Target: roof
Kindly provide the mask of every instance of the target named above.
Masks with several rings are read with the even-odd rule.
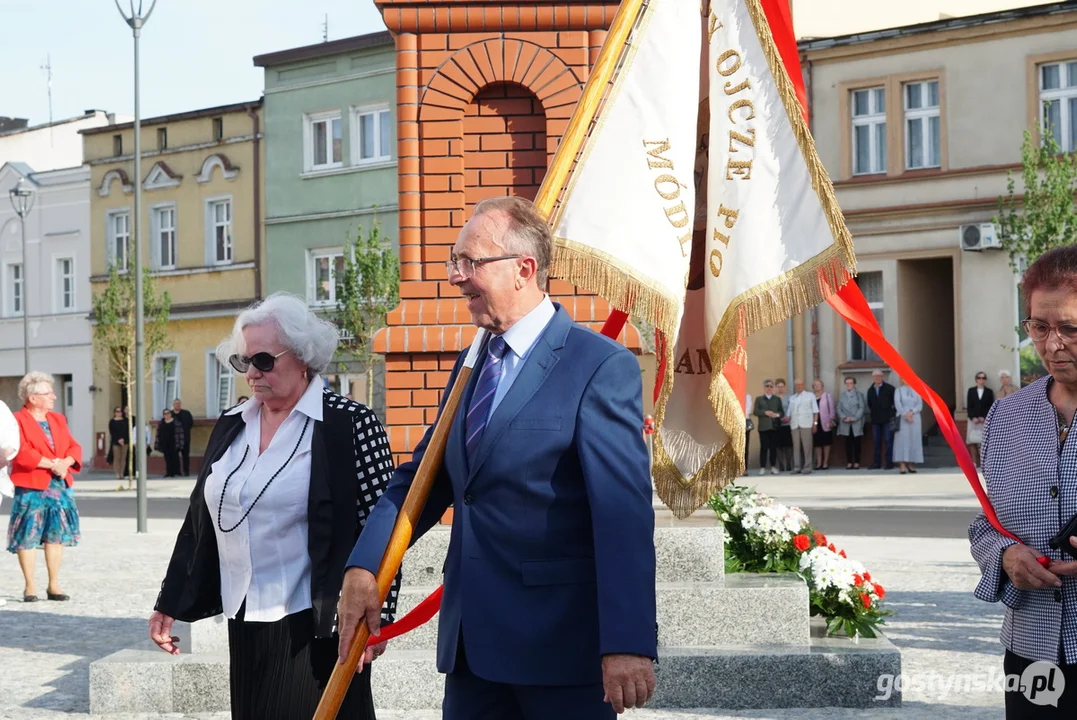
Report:
[[[261,107],[263,101],[259,99],[254,101],[249,101],[207,108],[160,116],[141,120],[141,126],[155,125],[205,117],[209,117]],[[133,121],[80,130],[80,134],[89,135],[115,132],[133,128]]]
[[[5,132],[0,132],[0,137],[4,137],[39,130],[94,118],[99,113],[109,114],[103,110],[87,110],[83,115],[54,121],[31,126],[29,125],[12,129]]]
[[[387,31],[382,31],[353,37],[259,55],[253,58],[253,64],[258,67],[265,67],[326,56],[340,53],[351,52],[362,49],[385,46],[394,44],[393,35]]]
[[[1008,22],[1020,19],[1031,18],[1073,12],[1077,12],[1077,0],[1066,1],[953,18],[885,29],[825,38],[804,38],[797,43],[801,51],[821,50],[839,46],[867,43],[881,40],[991,24]]]

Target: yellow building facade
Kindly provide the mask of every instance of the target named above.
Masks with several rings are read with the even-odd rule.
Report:
[[[129,123],[84,130],[84,159],[91,169],[91,286],[95,296],[106,288],[111,265],[127,266],[134,227],[134,182],[142,182],[141,241],[142,264],[151,268],[158,292],[168,292],[171,300],[167,347],[147,357],[147,409],[153,426],[178,397],[195,418],[191,447],[192,473],[196,471],[214,421],[248,389],[242,379],[216,361],[213,350],[230,333],[237,313],[264,295],[264,154],[262,102],[256,101],[169,115],[142,121],[142,178],[134,178],[133,125]],[[95,346],[94,425],[98,465],[103,464],[112,409],[124,403],[123,390],[115,381],[102,349]],[[164,467],[159,452],[150,457],[150,472]]]

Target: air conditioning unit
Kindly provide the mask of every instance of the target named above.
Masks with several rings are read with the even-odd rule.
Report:
[[[987,249],[1001,249],[1002,245],[999,235],[999,227],[993,223],[979,223],[959,226],[959,241],[962,251],[981,251]]]

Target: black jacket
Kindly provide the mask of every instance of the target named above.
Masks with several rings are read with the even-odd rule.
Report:
[[[182,426],[183,430],[183,438],[177,437],[176,445],[177,449],[182,449],[188,446],[194,421],[192,414],[187,410],[182,408],[177,412],[173,412],[174,420]]]
[[[976,386],[968,389],[966,404],[967,414],[968,418],[986,418],[990,409],[994,402],[994,394],[992,389],[985,387],[982,399],[978,397]]]
[[[308,507],[308,548],[311,559],[311,591],[316,637],[332,637],[336,629],[336,611],[346,562],[369,514],[391,479],[394,469],[389,443],[382,425],[370,409],[326,390],[323,396],[323,421],[314,423],[311,450],[311,474]],[[204,486],[211,469],[245,427],[241,415],[222,415],[214,427],[205,452],[201,469],[154,609],[176,619],[191,622],[222,613],[219,557],[214,529],[217,507],[210,508],[205,501]],[[399,573],[383,609],[383,620],[391,623],[401,580]]]
[[[895,389],[893,385],[884,382],[877,390],[873,383],[866,391],[870,420],[871,424],[886,424],[896,415],[895,396]]]

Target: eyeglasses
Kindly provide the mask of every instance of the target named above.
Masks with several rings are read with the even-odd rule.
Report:
[[[252,365],[261,372],[266,373],[271,372],[274,368],[276,359],[289,351],[285,350],[275,355],[265,352],[260,352],[250,357],[237,354],[231,355],[228,360],[230,365],[238,372],[245,374]]]
[[[512,255],[495,256],[476,258],[471,258],[464,256],[457,258],[451,258],[445,262],[447,273],[451,276],[454,272],[460,274],[465,280],[473,276],[477,267],[488,263],[510,259],[516,259],[524,256],[514,254]]]
[[[974,378],[977,380],[985,380],[987,379],[985,375],[978,375]]]
[[[1056,327],[1040,321],[1032,319],[1025,319],[1021,324],[1028,335],[1034,342],[1042,342],[1047,340],[1053,330],[1063,344],[1077,343],[1077,326],[1069,324],[1060,325]]]

